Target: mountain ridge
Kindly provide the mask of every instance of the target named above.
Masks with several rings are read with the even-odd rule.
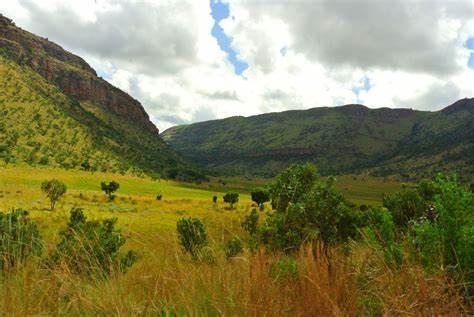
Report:
[[[184,156],[217,175],[233,175],[242,173],[254,176],[272,176],[291,163],[310,161],[318,165],[323,174],[341,174],[367,172],[380,176],[410,174],[415,178],[431,172],[442,171],[450,168],[465,173],[470,177],[473,172],[472,161],[467,155],[473,151],[474,147],[471,135],[474,135],[473,119],[474,99],[464,98],[438,111],[426,111],[403,108],[369,108],[365,106],[352,104],[336,107],[319,107],[302,110],[293,110],[269,113],[246,117],[232,117],[219,120],[214,120],[169,128],[161,134],[164,140]],[[431,153],[429,157],[416,152],[422,148]]]

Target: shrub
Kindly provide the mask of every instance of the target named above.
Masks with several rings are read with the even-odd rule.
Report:
[[[44,181],[41,185],[41,189],[49,199],[50,201],[50,210],[54,210],[56,202],[58,201],[60,197],[64,195],[66,193],[67,189],[66,185],[62,182],[56,179],[53,179],[48,181]]]
[[[207,238],[207,234],[206,229],[204,225],[199,219],[195,218],[183,218],[178,220],[177,225],[177,229],[179,241],[181,245],[185,251],[190,253],[195,259],[200,251],[208,243]]]
[[[19,263],[22,263],[31,256],[39,256],[42,251],[42,242],[36,223],[28,218],[28,212],[20,209],[17,209],[5,214],[0,212],[0,267],[4,269],[15,266]]]
[[[212,201],[213,199],[213,203],[216,204],[217,202],[218,197],[214,195]]]
[[[241,224],[242,228],[246,231],[253,237],[257,233],[258,227],[258,222],[259,216],[255,208],[254,207],[250,213],[251,214],[246,215],[242,223]]]
[[[225,252],[226,258],[229,258],[234,257],[241,253],[243,251],[243,247],[242,242],[238,237],[235,237],[228,241],[225,248]]]
[[[434,196],[433,212],[437,216],[430,218],[425,217],[413,223],[410,233],[411,241],[415,249],[416,253],[427,267],[444,267],[448,266],[459,267],[467,273],[470,283],[474,282],[474,278],[473,274],[474,266],[474,194],[462,186],[458,181],[456,177],[446,177],[440,174],[436,177],[435,182],[439,192]]]
[[[120,186],[119,183],[115,182],[116,181],[112,181],[107,184],[106,182],[101,182],[101,190],[108,196],[109,200],[109,201],[113,201],[115,197],[113,194],[115,192],[119,189]]]
[[[298,276],[298,264],[295,258],[286,256],[271,265],[269,273],[270,277],[271,277],[277,280],[281,280],[294,279]]]
[[[61,262],[67,265],[72,272],[79,274],[107,277],[112,271],[114,267],[123,272],[137,261],[137,253],[131,250],[124,254],[120,254],[120,249],[125,244],[126,239],[115,226],[117,218],[107,219],[100,221],[88,221],[81,208],[72,208],[70,214],[70,218],[66,228],[60,232],[60,238],[55,250],[47,260],[47,265],[52,266]]]
[[[225,203],[229,203],[231,208],[233,208],[235,203],[237,203],[239,200],[239,193],[233,192],[227,192],[223,197],[223,199]]]
[[[156,196],[156,200],[161,201],[163,196],[162,193],[158,193]]]
[[[264,204],[264,203],[269,201],[270,199],[269,191],[263,188],[257,188],[251,192],[251,198],[259,207],[260,205],[260,209],[263,210]]]
[[[319,240],[323,242],[325,253],[328,257],[328,247],[338,242],[344,242],[358,234],[358,229],[362,222],[361,213],[357,208],[353,208],[334,187],[334,179],[330,178],[325,181],[320,181],[313,167],[307,164],[299,166],[292,166],[280,176],[271,189],[275,211],[269,215],[260,230],[261,240],[272,248],[288,252],[296,250],[304,242],[310,242],[314,240]],[[306,188],[305,192],[300,188]]]

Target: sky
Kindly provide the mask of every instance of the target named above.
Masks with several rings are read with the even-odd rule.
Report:
[[[66,49],[84,58],[102,77],[140,101],[160,131],[175,125],[240,115],[247,116],[267,112],[358,103],[374,108],[385,107],[438,110],[462,98],[474,96],[474,0],[201,0],[120,0],[115,1],[103,0],[2,0],[0,4],[0,13],[12,18],[18,26],[57,43]]]

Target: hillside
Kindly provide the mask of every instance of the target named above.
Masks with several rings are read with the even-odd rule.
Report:
[[[273,176],[291,163],[308,161],[316,163],[322,174],[341,174],[358,173],[367,171],[378,176],[401,175],[405,178],[416,178],[433,175],[437,171],[456,171],[466,178],[472,179],[474,172],[474,99],[463,99],[439,112],[427,112],[408,109],[392,109],[388,108],[370,109],[361,105],[349,105],[330,108],[326,107],[266,114],[249,117],[236,117],[173,127],[162,133],[163,139],[176,149],[178,153],[217,174],[224,175],[236,175],[240,174],[266,176]]]
[[[161,140],[158,130],[150,120],[142,105],[130,96],[97,76],[96,72],[81,58],[66,51],[56,44],[16,27],[10,19],[0,15],[0,112],[0,155],[5,163],[25,162],[32,165],[47,165],[69,168],[115,172],[143,173],[187,180],[203,177]]]

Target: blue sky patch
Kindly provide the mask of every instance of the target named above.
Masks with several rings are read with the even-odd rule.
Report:
[[[366,76],[364,76],[363,81],[363,86],[361,87],[353,87],[352,90],[356,96],[357,98],[357,103],[360,103],[359,95],[360,91],[367,91],[367,92],[371,89],[372,85],[371,86],[370,79]]]
[[[227,58],[230,63],[234,66],[234,70],[237,75],[241,75],[249,66],[245,61],[240,60],[237,56],[238,55],[236,51],[232,46],[232,38],[226,35],[223,29],[219,24],[219,22],[229,17],[230,13],[229,4],[224,3],[220,0],[210,0],[211,15],[215,22],[213,27],[211,31],[211,35],[215,37],[221,50],[227,53]]]
[[[469,49],[474,50],[474,37],[470,37],[470,39],[469,37],[465,44],[465,47]]]

